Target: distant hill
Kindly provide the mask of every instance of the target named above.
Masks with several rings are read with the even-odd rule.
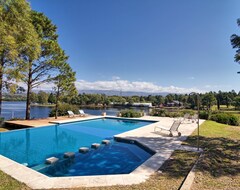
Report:
[[[139,92],[123,91],[119,91],[103,90],[83,90],[79,91],[79,93],[94,94],[104,94],[112,96],[112,95],[125,96],[135,96],[133,95],[140,96],[157,95],[160,95],[165,96],[169,94],[168,92],[159,93],[155,93]]]

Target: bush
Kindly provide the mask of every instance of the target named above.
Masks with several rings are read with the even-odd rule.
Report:
[[[78,106],[74,105],[67,104],[63,103],[65,104],[60,104],[59,107],[58,112],[58,116],[62,116],[67,115],[67,111],[71,110],[72,111],[77,114],[78,114],[79,110]],[[51,110],[51,111],[49,115],[50,117],[54,117],[56,112],[55,107]]]
[[[184,110],[183,113],[183,115],[187,114],[194,115],[196,113],[192,110]]]
[[[201,119],[209,120],[211,116],[211,113],[207,111],[200,111],[199,116],[200,120]]]
[[[165,109],[161,109],[159,110],[153,109],[150,115],[153,116],[167,117],[166,116],[166,110]]]
[[[134,117],[137,118],[143,116],[143,113],[141,112],[130,109],[131,110],[124,110],[120,112],[122,118],[123,117],[134,118]]]
[[[216,121],[216,122],[230,125],[237,126],[239,125],[239,117],[236,116],[232,114],[224,113],[216,113],[218,114],[214,114],[211,116],[211,120]]]
[[[164,109],[156,110],[155,108],[151,113],[150,115],[152,116],[167,117],[181,117],[183,116],[183,112],[171,112]]]

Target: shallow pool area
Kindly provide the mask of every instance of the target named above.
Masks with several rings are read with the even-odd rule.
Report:
[[[49,165],[43,164],[36,166],[32,168],[50,177],[83,176],[99,175],[120,174],[127,174],[131,172],[135,169],[154,154],[153,152],[147,151],[134,144],[119,142],[112,141],[110,145],[103,145],[96,150],[92,149],[88,152],[84,154],[82,153],[75,153],[75,156],[72,158],[63,158],[63,156],[59,156],[59,161],[54,164]]]
[[[121,173],[129,173],[152,155],[146,151],[133,144],[114,142],[113,137],[114,135],[142,127],[155,122],[151,121],[134,120],[105,118],[101,118],[99,119],[95,119],[63,124],[56,124],[55,126],[51,126],[27,129],[18,130],[0,133],[0,154],[19,163],[27,166],[49,176],[62,176],[93,175],[97,175]],[[104,139],[112,140],[110,145],[101,146],[98,150],[90,150],[90,152],[86,154],[81,154],[77,152],[80,147],[87,147],[91,148],[91,143],[100,143]],[[51,166],[45,166],[45,160],[50,157],[55,157],[59,159],[59,162]],[[74,160],[70,160],[62,159],[65,152],[74,152],[76,155]],[[80,172],[79,168],[83,168]]]

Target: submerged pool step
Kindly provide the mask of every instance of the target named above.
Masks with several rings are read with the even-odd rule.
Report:
[[[96,149],[100,147],[100,144],[98,143],[94,143],[91,145],[91,149],[92,148]]]
[[[75,157],[75,153],[73,152],[67,152],[65,153],[64,154],[64,158],[74,158]]]
[[[102,144],[108,145],[109,143],[110,145],[110,140],[104,139],[106,140],[102,140]]]
[[[85,153],[89,152],[89,148],[87,147],[83,147],[79,148],[79,150],[80,153]]]
[[[33,167],[30,168],[37,171],[42,170],[50,166],[45,164],[39,164],[41,165],[37,165]]]
[[[51,158],[47,158],[45,161],[46,164],[52,164],[56,163],[59,159],[60,158],[53,157],[49,157]]]

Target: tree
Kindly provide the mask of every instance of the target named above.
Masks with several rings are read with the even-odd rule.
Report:
[[[174,98],[175,97],[171,94],[168,94],[165,98],[165,102],[166,104],[169,103],[173,102]]]
[[[20,61],[19,58],[19,54],[22,52],[31,52],[32,58],[34,58],[39,54],[40,50],[39,42],[37,33],[36,33],[32,24],[30,15],[31,11],[29,4],[24,0],[1,0],[0,3],[0,113],[1,115],[2,99],[2,92],[4,87],[3,84],[4,79],[4,75],[9,74],[8,79],[13,77],[18,78],[18,75],[15,75],[17,70],[11,69],[17,63],[18,65]],[[9,67],[12,72],[7,71]]]
[[[29,100],[33,103],[37,103],[38,101],[38,95],[36,93],[32,92],[31,91],[30,98],[32,100]]]
[[[240,36],[236,35],[238,34],[233,34],[230,39],[232,47],[235,49],[237,49],[236,52],[234,59],[235,59],[235,62],[240,63]],[[237,19],[237,24],[240,28],[240,19]],[[240,73],[239,71],[238,73]]]
[[[57,119],[58,115],[59,103],[62,97],[66,96],[71,97],[75,96],[77,95],[77,91],[74,83],[76,80],[75,75],[76,73],[72,71],[72,70],[68,63],[64,62],[60,64],[59,65],[58,70],[59,68],[59,73],[54,79],[55,88],[54,88],[56,96],[55,115],[55,119]],[[65,56],[63,50],[62,52],[63,56]]]
[[[41,104],[47,104],[48,102],[48,100],[49,94],[43,91],[39,91],[38,94],[38,103]]]
[[[58,36],[56,33],[57,28],[43,13],[39,13],[33,10],[31,14],[33,24],[38,35],[40,39],[41,52],[38,57],[33,59],[30,53],[24,51],[21,56],[23,61],[23,65],[24,71],[21,72],[22,80],[24,82],[27,84],[27,90],[26,113],[26,119],[30,119],[30,106],[31,102],[30,95],[33,89],[44,83],[51,82],[56,77],[58,65],[61,61],[67,59],[62,55],[63,50],[60,47],[57,40]]]
[[[223,95],[223,94],[220,90],[216,95],[217,105],[218,110],[220,110],[220,106],[222,102],[223,104],[223,98],[224,100]]]
[[[56,98],[53,93],[50,93],[49,97],[48,98],[48,103],[54,104],[55,102],[56,104]]]
[[[207,107],[208,110],[210,110],[211,106],[215,105],[217,101],[213,93],[209,92],[211,93],[208,93],[204,94],[204,95],[202,99],[202,105]]]
[[[240,96],[236,96],[234,99],[234,103],[235,109],[240,109]]]

